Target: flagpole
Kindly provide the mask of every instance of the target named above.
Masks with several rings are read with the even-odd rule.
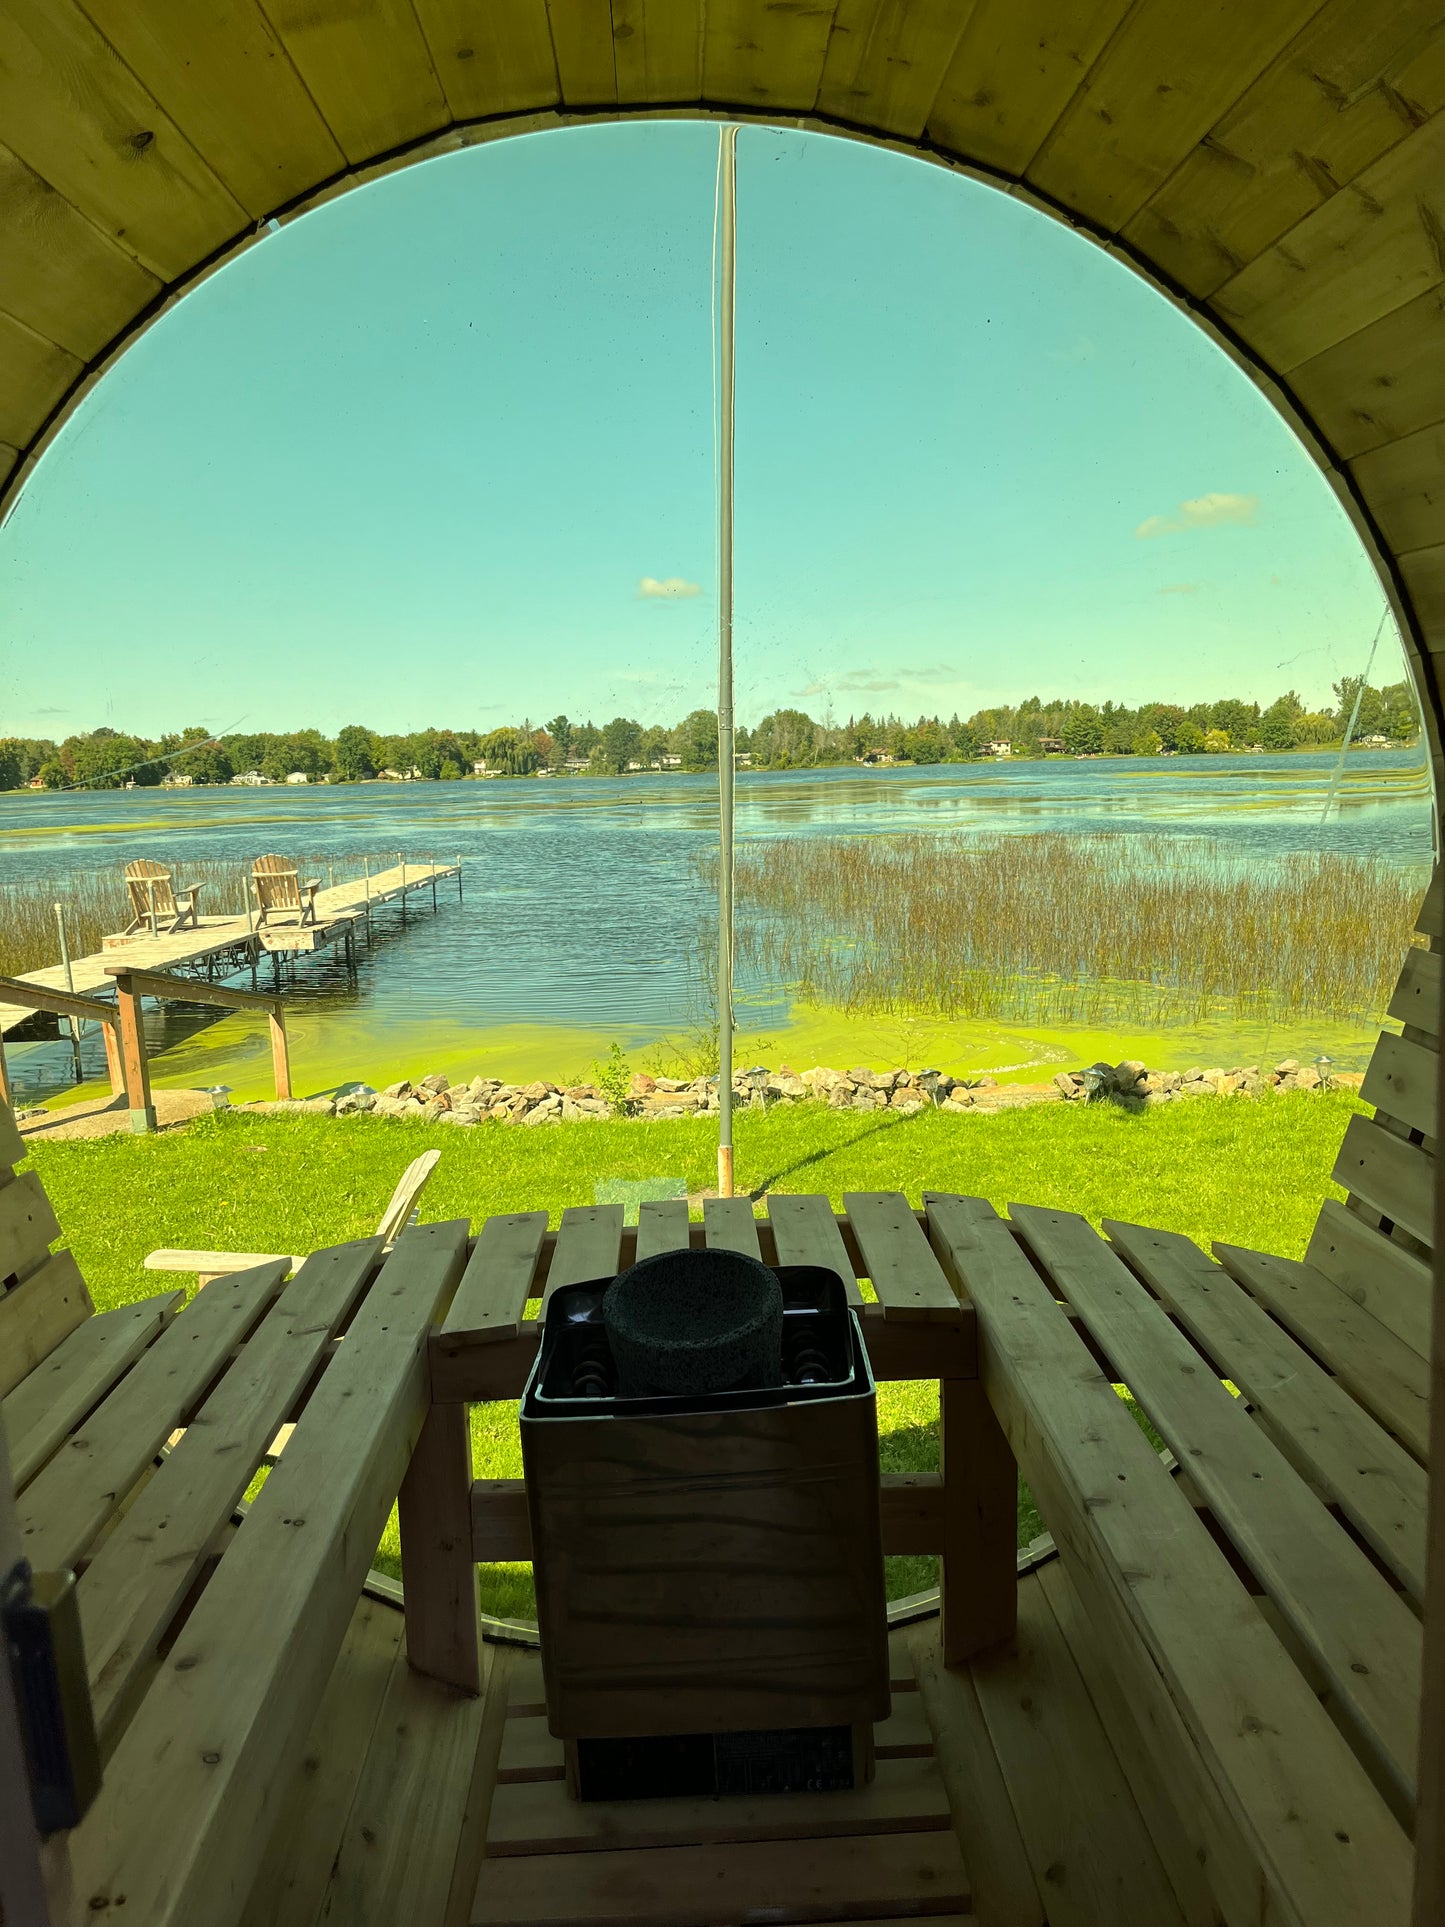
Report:
[[[718,744],[720,827],[718,879],[718,941],[719,1115],[718,1192],[721,1197],[733,1197],[733,852],[735,771],[733,688],[733,488],[735,387],[736,153],[737,127],[727,126],[720,130],[719,199],[721,241],[718,511],[719,605],[718,696]]]

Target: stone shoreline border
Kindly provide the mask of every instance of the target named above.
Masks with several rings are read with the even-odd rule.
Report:
[[[1203,1096],[1255,1097],[1278,1091],[1360,1087],[1362,1073],[1334,1073],[1287,1058],[1268,1071],[1255,1066],[1154,1072],[1137,1059],[1057,1073],[1048,1084],[1001,1084],[988,1075],[953,1076],[934,1069],[873,1071],[862,1067],[844,1071],[821,1067],[802,1072],[756,1066],[734,1076],[735,1099],[753,1109],[818,1102],[834,1109],[916,1111],[931,1107],[956,1114],[987,1114],[1051,1103],[1109,1103],[1134,1111]],[[337,1097],[259,1101],[235,1107],[247,1111],[402,1117],[469,1126],[492,1122],[531,1126],[619,1116],[660,1119],[718,1114],[717,1078],[673,1079],[634,1073],[624,1090],[607,1092],[594,1082],[562,1086],[539,1079],[522,1086],[480,1076],[456,1085],[439,1072],[415,1080],[400,1080],[377,1093],[362,1085]]]

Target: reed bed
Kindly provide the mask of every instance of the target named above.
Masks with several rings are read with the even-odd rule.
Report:
[[[32,878],[0,884],[0,976],[14,976],[62,962],[55,904],[62,904],[66,936],[72,959],[99,951],[103,936],[124,930],[131,918],[129,897],[120,867],[55,877]],[[249,892],[249,866],[237,861],[205,860],[178,864],[173,873],[177,885],[202,885],[199,909],[202,917],[244,915]],[[303,875],[319,877],[324,885],[362,874],[363,856],[301,855],[297,860]],[[396,862],[395,852],[369,858],[373,872]]]
[[[1268,1019],[1299,1016],[1377,1021],[1387,1005],[1412,933],[1426,882],[1379,861],[1323,852],[1258,863],[1206,838],[1041,833],[963,837],[926,835],[849,839],[784,838],[742,846],[736,864],[739,960],[812,1001],[853,1011],[1060,1025],[1152,1027],[1225,1015]]]

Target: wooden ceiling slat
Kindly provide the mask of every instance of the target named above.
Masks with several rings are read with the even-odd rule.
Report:
[[[1254,0],[1245,8],[1236,0],[1139,0],[1101,55],[1027,171],[1030,182],[1111,232],[1121,229],[1316,11],[1319,0]]]
[[[613,105],[618,101],[612,20],[608,0],[548,0],[549,17],[564,105],[580,108]]]
[[[1128,12],[1133,0],[978,0],[970,12],[950,66],[928,117],[928,134],[938,144],[1015,176],[1021,176],[1079,88],[1080,82]]]
[[[545,0],[415,0],[417,14],[452,115],[459,120],[552,107],[561,98]]]
[[[1398,553],[1445,544],[1445,421],[1361,455],[1351,466],[1354,479],[1391,549]]]
[[[1213,305],[1275,370],[1285,373],[1445,280],[1445,115],[1441,113],[1406,139],[1216,292]]]
[[[191,141],[238,201],[258,220],[343,167],[343,154],[256,0],[130,0],[85,0],[88,16]]]
[[[100,352],[129,319],[159,293],[164,283],[107,238],[66,199],[7,148],[0,146],[0,307],[86,361]]]
[[[411,0],[363,0],[363,4],[318,4],[318,0],[267,0],[267,13],[296,68],[348,160],[359,162],[445,126],[451,117]]]
[[[156,275],[168,280],[185,272],[248,225],[248,215],[72,0],[8,0],[0,13],[0,122],[7,144],[39,174]]]
[[[667,103],[696,101],[701,98],[703,9],[702,0],[611,0],[616,87],[618,100]]]
[[[704,39],[704,98],[770,110],[808,112],[815,106],[828,49],[834,7],[833,0],[813,0],[812,4],[774,6],[770,0],[707,0]]]
[[[1124,231],[1127,240],[1195,294],[1208,295],[1445,105],[1445,49],[1440,0],[1395,0],[1391,6],[1360,5],[1360,0],[1332,0],[1211,131]]]
[[[22,449],[80,373],[83,365],[75,356],[6,313],[0,312],[0,440]]]
[[[817,104],[819,111],[846,121],[875,127],[899,137],[915,138],[922,132],[969,16],[969,0],[840,0],[827,50]]]
[[[1428,649],[1438,663],[1445,659],[1445,544],[1405,556],[1400,563],[1401,573],[1412,601],[1416,617]]]
[[[1289,385],[1334,448],[1347,459],[1445,418],[1445,289],[1432,289],[1293,370]]]

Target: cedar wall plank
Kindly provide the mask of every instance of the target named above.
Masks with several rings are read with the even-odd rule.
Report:
[[[940,146],[1021,177],[1112,34],[1129,11],[1130,0],[1078,0],[1064,8],[1055,0],[979,0],[970,10],[953,59],[930,111],[926,130]]]
[[[1440,113],[1407,137],[1340,194],[1336,195],[1218,289],[1213,302],[1218,311],[1275,371],[1289,372],[1445,280],[1445,250],[1440,239],[1445,218],[1445,113]]]
[[[1260,0],[1243,11],[1236,0],[1199,0],[1185,8],[1173,0],[1139,0],[1095,63],[1026,172],[1029,182],[1112,232],[1119,231],[1317,10],[1317,0]]]
[[[0,15],[0,122],[7,145],[103,231],[164,281],[183,273],[247,227],[247,213],[73,0],[8,0]]]
[[[416,0],[416,11],[452,114],[459,120],[553,106],[561,96],[545,0],[493,0],[481,7],[473,0]]]
[[[1386,540],[1397,553],[1445,544],[1445,423],[1437,423],[1359,456],[1351,466],[1353,477]]]
[[[82,363],[67,350],[50,341],[7,313],[0,312],[0,438],[18,447],[24,446],[82,372]]]
[[[119,330],[161,290],[161,281],[115,244],[9,148],[0,147],[0,309],[84,361],[99,353]]]
[[[1208,295],[1445,104],[1445,36],[1439,35],[1439,0],[1397,0],[1390,6],[1361,6],[1358,0],[1330,0],[1207,134],[1127,227],[1124,238],[1194,294]]]
[[[197,7],[192,0],[86,0],[87,14],[243,207],[259,219],[344,168],[344,157],[257,0],[226,0],[226,4]]]
[[[1445,290],[1433,288],[1294,368],[1289,384],[1333,447],[1347,459],[1445,419]]]
[[[614,105],[618,97],[614,51],[613,25],[607,0],[548,0],[548,14],[564,104],[575,107]]]
[[[818,111],[855,124],[867,125],[905,139],[921,134],[968,19],[968,8],[957,0],[913,0],[905,7],[892,0],[841,0],[835,15],[817,100]]]
[[[709,0],[705,18],[704,59],[704,98],[769,109],[811,110],[817,102],[835,8],[833,0],[820,0],[820,5],[776,6],[768,0]]]
[[[367,0],[366,6],[317,6],[314,0],[267,0],[267,13],[296,68],[349,161],[359,162],[446,125],[451,117],[411,0]]]

